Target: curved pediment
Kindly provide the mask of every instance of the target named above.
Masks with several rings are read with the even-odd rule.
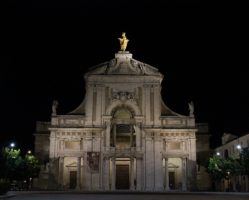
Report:
[[[116,54],[115,53],[115,58],[107,62],[102,63],[90,69],[87,75],[109,75],[107,74],[114,75],[120,74],[127,75],[153,75],[162,76],[162,75],[158,70],[158,69],[147,64],[139,61],[132,58],[132,54],[128,52],[120,52]]]

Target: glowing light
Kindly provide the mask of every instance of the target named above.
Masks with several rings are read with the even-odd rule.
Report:
[[[31,150],[27,150],[29,151],[26,153],[31,154]]]
[[[15,143],[11,142],[13,143],[10,143],[10,147],[13,147],[11,148],[15,147]]]
[[[217,152],[216,155],[219,156],[220,156],[220,152]]]
[[[238,144],[237,147],[238,151],[239,150],[241,149],[241,145]]]

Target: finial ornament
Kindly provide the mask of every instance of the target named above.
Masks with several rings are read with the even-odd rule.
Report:
[[[121,51],[125,51],[127,47],[127,45],[129,41],[126,37],[126,33],[124,31],[122,34],[122,38],[118,38],[120,42],[120,49]]]

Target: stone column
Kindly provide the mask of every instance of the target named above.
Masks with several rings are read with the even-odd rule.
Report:
[[[161,140],[159,136],[157,134],[154,139],[154,161],[155,179],[155,183],[154,190],[159,191],[163,190],[163,167],[161,151]]]
[[[169,176],[168,172],[169,174],[168,169],[168,158],[165,158],[165,190],[169,190],[169,179],[168,174]]]
[[[135,126],[136,140],[136,150],[139,151],[141,150],[141,131],[139,127],[139,124],[136,124]]]
[[[59,176],[58,172],[58,168],[57,168],[59,163],[57,159],[53,158],[49,160],[49,167],[48,182],[48,189],[50,189],[54,190],[58,189],[58,176]]]
[[[110,144],[110,122],[106,122],[107,127],[106,128],[106,139],[105,137],[106,141],[106,144],[105,144],[107,152],[108,150],[109,152]]]
[[[56,133],[53,131],[51,131],[50,136],[50,145],[49,154],[49,158],[55,158],[55,154],[57,150],[56,150],[55,146],[56,148]]]
[[[142,190],[142,160],[139,158],[137,158],[136,161],[136,190]]]
[[[90,168],[88,171],[89,165],[88,167],[87,156],[87,152],[84,152],[83,155],[83,164],[84,162],[83,168],[84,184],[82,185],[84,190],[90,190],[91,186],[91,179]],[[83,148],[86,148],[86,144],[85,147]]]
[[[182,158],[182,191],[186,191],[187,190],[186,175],[187,168],[186,163],[186,158]]]
[[[197,176],[196,163],[196,141],[194,133],[192,133],[194,137],[189,140],[190,146],[190,152],[188,157],[187,168],[187,175],[188,185],[188,189],[195,190],[196,190],[196,180]]]
[[[195,161],[196,161],[196,140],[195,135],[193,139],[192,137],[189,141],[190,147],[189,152],[190,150],[190,155],[189,159]]]
[[[81,167],[80,165],[81,169],[80,170],[81,173],[80,176],[81,174],[80,178],[81,182],[80,180],[81,185],[80,185],[82,190],[82,188],[84,188],[85,181],[83,180],[85,179],[84,176],[84,168],[85,162],[84,164],[84,159],[85,158],[81,157]]]
[[[96,101],[96,120],[97,124],[99,124],[100,126],[101,123],[102,109],[101,110],[102,104],[102,88],[99,84],[96,89],[97,100]]]
[[[110,163],[109,158],[104,158],[104,168],[103,172],[104,170],[103,179],[103,188],[104,190],[108,190],[110,189],[109,185],[110,171]]]
[[[76,189],[79,190],[80,190],[81,186],[81,157],[78,157],[77,168],[77,184]]]
[[[150,95],[150,86],[152,85],[144,85],[144,94],[145,108],[144,106],[145,112],[145,122],[147,125],[151,125],[151,120],[150,122],[151,116],[151,109],[150,104],[151,106],[150,98],[151,100]]]
[[[130,163],[130,189],[133,190],[135,189],[134,184],[134,158],[131,158]]]
[[[80,151],[84,150],[83,149],[83,140],[84,139],[80,138]]]
[[[154,124],[156,125],[160,125],[161,122],[160,117],[161,109],[160,111],[161,107],[161,101],[160,103],[161,97],[160,92],[161,88],[160,90],[160,85],[158,84],[159,85],[154,85],[153,89],[154,91],[154,106],[153,104],[154,108]]]
[[[64,185],[64,157],[59,157],[59,178],[58,182],[61,187],[65,186]]]
[[[133,132],[133,127],[131,124],[130,129],[130,147],[131,147],[135,146],[132,144],[134,144],[133,137],[134,133]]]
[[[144,167],[145,175],[144,174],[145,182],[144,189],[148,191],[149,191],[153,190],[154,186],[155,177],[154,164],[154,158],[153,145],[153,141],[151,137],[146,137],[145,140],[146,140],[145,143],[146,150],[145,155]]]
[[[94,89],[93,84],[87,84],[86,91],[86,114],[87,112],[86,117],[87,115],[86,125],[90,125],[92,124],[93,108],[93,93]]]
[[[113,143],[115,144],[113,144],[115,148],[116,146],[116,125],[114,125],[113,128]]]
[[[111,189],[114,190],[116,189],[116,168],[115,157],[113,157],[112,160],[112,180]]]

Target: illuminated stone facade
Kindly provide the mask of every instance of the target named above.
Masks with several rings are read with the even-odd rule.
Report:
[[[74,110],[68,114],[58,115],[54,112],[51,118],[49,132],[42,134],[35,133],[37,145],[43,136],[43,143],[48,146],[47,151],[49,155],[49,163],[40,176],[38,183],[41,187],[53,189],[99,190],[129,190],[146,191],[191,190],[196,188],[196,127],[194,115],[186,116],[178,114],[169,109],[164,103],[161,96],[161,84],[163,76],[158,69],[134,59],[129,52],[123,51],[115,54],[115,58],[90,69],[85,75],[86,94],[82,103]],[[42,150],[37,147],[36,154],[43,155]]]

